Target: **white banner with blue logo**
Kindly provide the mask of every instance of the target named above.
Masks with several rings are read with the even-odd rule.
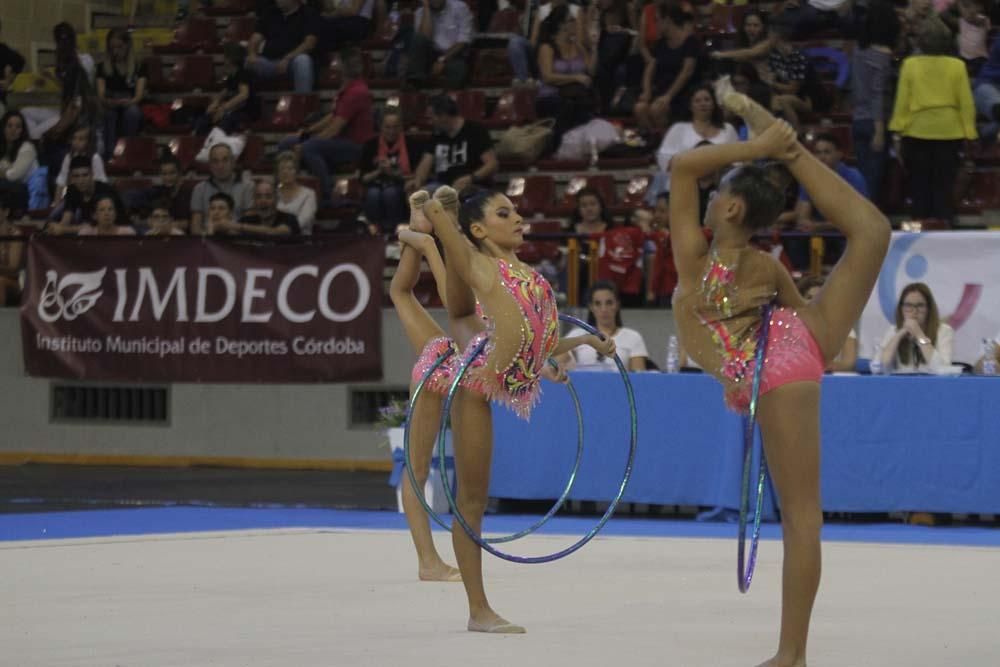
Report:
[[[934,296],[941,318],[955,329],[953,360],[972,364],[980,357],[982,339],[1000,336],[1000,232],[960,232],[894,233],[887,257],[874,292],[863,313],[860,325],[860,356],[869,357],[874,346],[895,321],[895,309],[902,290],[910,283],[921,282],[929,286]]]

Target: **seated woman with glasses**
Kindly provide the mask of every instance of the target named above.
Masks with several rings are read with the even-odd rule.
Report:
[[[888,371],[921,372],[935,372],[951,365],[952,357],[954,330],[940,319],[938,309],[930,289],[925,283],[911,283],[903,289],[896,308],[896,324],[887,331],[881,342],[882,365]]]

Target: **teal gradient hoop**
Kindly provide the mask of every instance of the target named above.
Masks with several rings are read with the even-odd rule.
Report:
[[[753,450],[760,385],[766,353],[771,317],[773,306],[766,306],[763,310],[762,321],[755,353],[755,365],[752,382],[749,412],[744,424],[744,455],[738,528],[738,588],[741,593],[748,592],[755,569],[758,550],[765,485],[768,473],[765,454],[762,447],[761,449],[757,480],[757,492],[749,557],[746,553],[746,531],[748,517]]]
[[[622,480],[615,497],[595,526],[576,542],[562,550],[548,555],[532,557],[518,556],[504,552],[493,546],[493,540],[483,538],[470,527],[458,508],[453,491],[447,477],[444,459],[447,420],[443,417],[449,413],[451,405],[460,385],[461,381],[471,364],[484,349],[487,341],[485,339],[466,355],[453,379],[442,410],[442,418],[438,435],[438,455],[445,494],[448,500],[453,516],[469,537],[488,553],[508,561],[525,564],[548,563],[565,557],[578,550],[595,537],[613,515],[624,494],[633,469],[637,443],[637,420],[634,394],[628,372],[616,353],[615,362],[623,381],[629,405],[630,419],[630,442],[628,456]],[[594,327],[572,316],[560,314],[560,320],[570,323],[594,335],[603,336]]]
[[[567,378],[566,386],[576,410],[577,432],[577,448],[575,460],[567,482],[560,496],[548,512],[530,526],[516,533],[505,536],[488,538],[488,542],[496,544],[514,541],[535,532],[560,510],[568,498],[576,479],[582,461],[584,442],[584,431],[582,410],[577,392],[571,381]],[[412,412],[425,384],[433,374],[453,353],[449,350],[441,355],[427,371],[416,386],[410,400],[404,432],[404,456],[405,466],[411,486],[423,508],[433,521],[445,529],[451,529],[451,525],[433,510],[427,502],[422,488],[417,484],[411,463],[410,446],[410,428]],[[443,428],[447,429],[450,402],[443,408],[441,421]],[[447,475],[443,467],[442,472],[444,483],[448,484]],[[443,438],[440,443],[440,451],[445,451]],[[554,367],[559,367],[551,358],[548,362]],[[477,349],[481,351],[482,343]]]

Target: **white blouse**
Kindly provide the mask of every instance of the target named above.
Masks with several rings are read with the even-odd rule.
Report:
[[[649,356],[643,337],[638,331],[625,327],[620,327],[613,337],[616,347],[616,352],[627,370],[632,357],[645,357]],[[572,350],[571,354],[576,364],[576,368],[582,370],[591,370],[614,371],[618,369],[612,358],[604,357],[599,360],[596,351],[588,345],[583,345]],[[574,328],[566,336],[571,338],[586,335],[587,332],[579,328]]]
[[[656,158],[660,171],[666,173],[665,188],[661,191],[670,191],[670,163],[673,157],[679,153],[692,149],[705,140],[716,145],[728,143],[734,143],[739,141],[737,132],[730,123],[725,123],[720,131],[712,137],[704,137],[697,132],[692,122],[677,122],[672,125],[664,137],[657,152]]]
[[[0,159],[0,177],[10,182],[25,183],[33,171],[38,167],[37,152],[33,144],[29,141],[25,141],[19,148],[14,160],[11,161],[5,158]]]
[[[911,354],[911,361],[908,365],[899,362],[898,352],[889,371],[922,372],[932,373],[940,369],[951,366],[953,350],[954,330],[947,324],[940,322],[937,335],[937,342],[933,344],[935,351],[931,358],[924,363],[915,364],[915,356]],[[883,351],[899,330],[894,326],[890,326],[883,337],[881,343],[881,348]],[[900,346],[916,344],[905,337],[899,344]]]
[[[297,218],[302,235],[311,235],[317,212],[317,201],[315,191],[311,188],[300,184],[297,194],[291,199],[286,201],[279,192],[277,210],[293,215]]]

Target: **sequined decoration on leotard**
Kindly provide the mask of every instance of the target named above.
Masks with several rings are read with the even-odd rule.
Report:
[[[527,418],[539,398],[541,373],[558,342],[558,312],[554,293],[548,281],[539,273],[527,265],[515,266],[505,260],[498,260],[498,270],[501,283],[517,304],[522,314],[521,338],[517,354],[506,367],[494,369],[496,385],[491,398],[507,405],[522,418]],[[494,322],[490,319],[490,337],[493,337]],[[487,346],[486,353],[492,352],[492,343]]]
[[[699,314],[699,321],[711,331],[712,339],[719,348],[722,361],[721,374],[730,380],[739,383],[746,377],[747,370],[754,357],[757,326],[753,328],[740,339],[734,338],[729,329],[720,321],[710,320]],[[713,248],[708,267],[702,279],[703,302],[707,307],[714,308],[721,318],[728,318],[732,316],[732,304],[738,287],[734,284],[737,265],[726,265]]]

